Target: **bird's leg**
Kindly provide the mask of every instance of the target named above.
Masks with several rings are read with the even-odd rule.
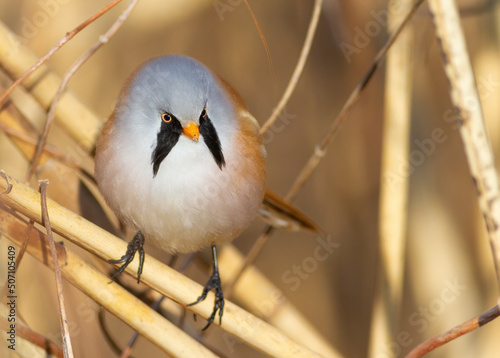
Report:
[[[205,330],[213,323],[218,310],[219,312],[219,325],[221,322],[223,313],[224,303],[224,298],[221,283],[218,267],[216,246],[212,244],[213,266],[213,272],[211,276],[205,285],[201,295],[197,299],[196,301],[187,306],[191,306],[201,302],[205,299],[209,291],[213,288],[215,288],[215,294],[214,307],[211,315],[208,319],[208,324],[202,329]]]
[[[136,252],[139,252],[139,262],[137,279],[137,283],[139,283],[144,263],[145,253],[143,248],[145,240],[143,235],[139,230],[132,240],[128,244],[126,253],[120,259],[116,260],[108,260],[108,262],[114,264],[118,264],[123,263],[123,265],[116,271],[112,277],[112,279],[116,278],[119,274],[123,272],[130,263],[131,263],[135,256]]]

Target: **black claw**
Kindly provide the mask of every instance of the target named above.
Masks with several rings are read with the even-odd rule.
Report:
[[[126,253],[120,259],[114,260],[108,260],[109,263],[114,264],[118,264],[123,263],[123,265],[115,272],[111,278],[113,280],[126,269],[126,268],[133,260],[135,256],[136,252],[139,252],[139,261],[137,283],[141,282],[140,281],[140,277],[142,273],[144,263],[145,253],[143,248],[145,240],[144,237],[140,231],[138,231],[132,240],[128,244]]]
[[[213,322],[218,310],[219,312],[219,324],[221,324],[224,306],[224,299],[220,277],[218,269],[216,250],[215,244],[212,246],[213,258],[213,272],[211,276],[205,285],[201,295],[197,299],[196,301],[187,305],[190,306],[197,304],[201,302],[206,298],[209,291],[213,288],[215,289],[215,294],[214,307],[212,313],[208,319],[208,323],[202,330],[206,330]]]

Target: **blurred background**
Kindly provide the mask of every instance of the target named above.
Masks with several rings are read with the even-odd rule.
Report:
[[[376,357],[403,356],[420,342],[484,312],[496,304],[498,292],[488,240],[479,211],[460,136],[451,111],[453,107],[432,22],[425,3],[410,22],[414,30],[412,104],[410,156],[402,154],[399,173],[380,173],[384,102],[384,65],[379,68],[330,145],[322,162],[293,202],[327,231],[339,246],[326,260],[310,264],[317,242],[315,234],[278,231],[271,239],[255,264],[344,357],[367,357],[377,272],[379,192],[381,180],[409,179],[408,223],[403,296],[396,341],[377,352]],[[275,85],[264,47],[244,1],[173,0],[161,1],[142,0],[115,37],[81,68],[68,87],[103,121],[110,115],[123,82],[136,67],[151,57],[167,54],[184,54],[198,59],[231,83],[244,98],[251,112],[261,124],[268,118],[287,85],[298,58],[310,20],[313,2],[301,0],[249,1],[267,40],[276,78]],[[326,0],[305,70],[283,114],[265,135],[269,187],[284,196],[347,99],[387,39],[387,1],[374,0]],[[497,1],[472,0],[456,2],[462,10],[462,22],[491,139],[499,159],[500,131],[498,116],[500,109],[499,5]],[[68,32],[107,2],[92,0],[0,1],[0,19],[39,57]],[[18,276],[19,311],[34,330],[58,342],[57,304],[51,271],[26,256]],[[80,312],[97,312],[98,306],[67,283],[75,354],[79,357],[114,357],[101,332],[97,321]],[[498,320],[435,351],[428,357],[494,357],[500,351],[500,324]],[[75,59],[101,36],[127,4],[122,3],[83,31],[49,61],[50,70],[62,76]],[[102,216],[75,183],[51,177],[51,197],[103,226]],[[0,132],[0,167],[13,176],[23,179],[28,163],[4,134]],[[225,342],[218,327],[211,327],[206,338],[226,357],[259,357],[264,355],[241,343]],[[259,219],[234,244],[245,254],[265,226]],[[129,339],[131,329],[107,314],[111,334],[123,347]],[[134,357],[165,356],[145,339],[140,339],[133,353]],[[194,267],[186,273],[203,284],[207,277]],[[81,192],[80,200],[67,203],[66,191]],[[425,148],[437,128],[440,140]],[[55,128],[52,136],[63,135]],[[7,239],[0,240],[3,250]]]

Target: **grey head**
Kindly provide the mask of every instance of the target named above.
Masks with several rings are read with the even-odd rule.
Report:
[[[122,122],[126,130],[140,135],[151,143],[151,162],[153,166],[153,175],[156,176],[161,163],[174,147],[188,124],[193,123],[199,127],[199,131],[204,144],[208,147],[220,169],[225,165],[223,150],[225,138],[221,137],[221,133],[231,133],[236,125],[234,120],[236,116],[235,109],[230,97],[218,78],[205,66],[199,62],[189,57],[180,55],[169,55],[155,58],[147,62],[134,73],[128,85],[124,88],[115,113],[116,120]],[[165,123],[165,115],[173,119],[172,123]]]

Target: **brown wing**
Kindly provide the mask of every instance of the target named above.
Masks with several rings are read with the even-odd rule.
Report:
[[[325,232],[311,219],[297,208],[274,192],[269,189],[266,189],[265,195],[262,206],[259,212],[264,221],[273,226],[293,231],[297,231],[302,229],[306,229],[314,231],[325,237]]]

